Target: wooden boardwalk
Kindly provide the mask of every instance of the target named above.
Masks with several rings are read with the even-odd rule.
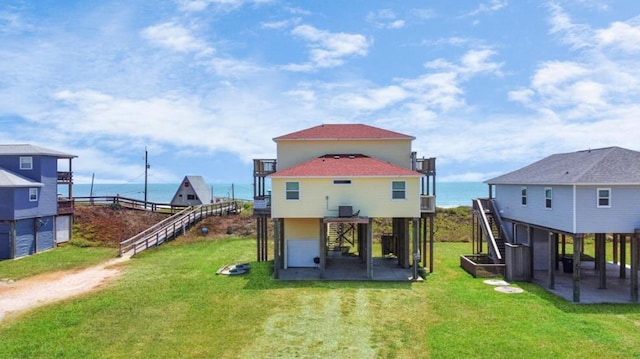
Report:
[[[238,213],[239,209],[237,202],[224,202],[212,204],[188,207],[166,219],[132,237],[121,242],[119,248],[119,256],[127,256],[134,255],[149,248],[157,246],[180,235],[185,234],[187,229],[205,218],[212,216],[219,216],[234,213]]]

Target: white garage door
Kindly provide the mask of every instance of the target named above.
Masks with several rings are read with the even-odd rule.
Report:
[[[319,243],[317,239],[309,239],[303,240],[297,239],[287,240],[286,252],[287,260],[287,267],[315,267],[318,265],[314,261],[314,257],[319,257]]]
[[[70,238],[70,220],[71,216],[57,216],[56,219],[56,243],[60,243],[67,242]]]

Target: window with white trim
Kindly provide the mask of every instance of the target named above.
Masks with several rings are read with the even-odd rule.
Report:
[[[600,208],[607,208],[611,207],[611,189],[609,188],[598,188],[597,191],[597,207]]]
[[[34,202],[38,200],[38,189],[36,188],[29,188],[29,200],[30,202]]]
[[[392,199],[406,199],[406,182],[404,181],[392,181]]]
[[[20,164],[20,170],[29,170],[33,169],[33,158],[31,157],[21,157],[19,158]]]
[[[552,209],[552,189],[551,187],[547,187],[546,189],[545,187],[545,208],[550,209]]]
[[[286,200],[299,200],[300,198],[300,186],[299,182],[285,182],[285,196]]]
[[[522,206],[526,206],[527,204],[527,188],[526,186],[522,186],[521,189],[521,204]]]

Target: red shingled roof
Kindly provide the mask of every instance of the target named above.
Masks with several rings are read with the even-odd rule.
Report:
[[[313,127],[274,138],[273,141],[288,140],[307,140],[305,139],[320,140],[349,139],[408,139],[413,140],[415,137],[362,124],[325,124]]]
[[[307,161],[292,167],[273,173],[268,177],[373,177],[384,177],[388,176],[401,177],[419,177],[423,175],[412,170],[370,157],[358,154],[359,155],[327,155]]]

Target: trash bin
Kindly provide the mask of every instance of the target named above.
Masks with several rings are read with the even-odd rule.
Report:
[[[571,257],[566,257],[566,256],[562,258],[563,270],[564,273],[573,273],[573,258]]]

